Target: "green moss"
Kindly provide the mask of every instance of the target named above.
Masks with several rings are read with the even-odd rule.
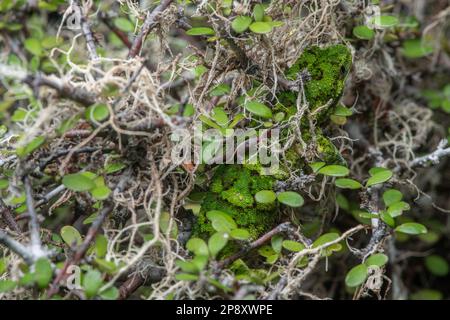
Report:
[[[343,92],[346,77],[350,69],[352,61],[352,57],[348,48],[343,45],[336,45],[323,48],[315,46],[307,48],[295,63],[285,73],[287,78],[291,80],[296,80],[300,72],[305,71],[309,73],[311,79],[305,83],[305,93],[311,112],[320,107],[325,105],[331,101],[330,106],[319,112],[316,118],[319,123],[327,119],[330,111],[340,98]],[[292,91],[279,94],[282,99],[282,103],[286,105],[295,105],[296,95],[292,95]]]
[[[266,231],[273,227],[278,217],[275,212],[276,204],[266,205],[257,204],[253,197],[258,191],[272,189],[275,179],[273,176],[260,176],[258,172],[245,167],[242,165],[220,165],[214,175],[209,190],[203,200],[202,204],[194,230],[194,235],[206,238],[214,232],[209,220],[205,217],[207,212],[213,210],[220,210],[230,215],[235,221],[239,227],[249,231],[252,238],[256,238]]]

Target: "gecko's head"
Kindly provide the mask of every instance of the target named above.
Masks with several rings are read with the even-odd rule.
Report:
[[[306,70],[310,79],[304,85],[306,97],[310,106],[310,110],[312,111],[319,107],[329,104],[329,107],[334,106],[342,95],[346,78],[350,70],[352,62],[352,56],[350,51],[345,45],[335,45],[322,48],[316,46],[308,47],[294,64],[286,73],[286,77],[291,80],[295,80],[299,73]]]

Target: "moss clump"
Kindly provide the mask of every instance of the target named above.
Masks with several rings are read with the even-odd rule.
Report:
[[[254,199],[254,195],[259,191],[264,190],[272,190],[275,178],[271,176],[262,176],[257,172],[248,168],[243,165],[220,165],[214,175],[209,190],[204,198],[194,230],[194,235],[205,238],[215,232],[206,216],[207,212],[213,210],[220,210],[230,215],[235,221],[239,228],[243,228],[249,231],[252,238],[256,238],[269,229],[276,223],[277,217],[275,211],[275,204],[265,205],[258,204]]]
[[[287,78],[291,80],[296,80],[300,72],[307,71],[311,78],[305,82],[305,93],[311,112],[320,107],[325,105],[331,101],[330,105],[318,114],[317,118],[318,122],[323,122],[328,117],[326,117],[340,98],[343,92],[346,77],[350,69],[352,61],[352,57],[348,48],[343,45],[335,45],[324,48],[314,46],[307,48],[295,63],[285,73]],[[290,92],[286,92],[279,95],[283,99],[282,103],[295,103],[296,96]]]

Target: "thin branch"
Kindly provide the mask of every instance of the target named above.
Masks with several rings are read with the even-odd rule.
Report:
[[[0,230],[0,243],[14,252],[24,259],[24,260],[28,265],[32,264],[34,260],[32,255],[27,248],[20,243],[8,236],[4,231]]]
[[[33,75],[28,75],[22,80],[27,84],[34,88],[42,86],[47,86],[51,88],[56,90],[61,97],[69,99],[79,103],[87,107],[95,103],[96,102],[95,97],[92,93],[86,90],[81,88],[77,88],[67,83],[65,83],[60,79],[40,74]]]
[[[10,229],[19,234],[23,232],[21,230],[10,210],[7,205],[6,205],[2,199],[0,199],[0,209],[1,215],[6,224],[8,225]]]
[[[216,272],[218,272],[222,269],[245,255],[252,250],[257,248],[261,246],[270,240],[274,236],[280,233],[290,230],[292,226],[290,222],[284,222],[279,225],[248,245],[244,247],[238,252],[218,262],[216,266]]]
[[[86,41],[86,43],[89,55],[91,60],[94,61],[98,60],[99,58],[96,51],[95,38],[94,40],[93,34],[88,21],[81,7],[80,2],[79,0],[73,0],[72,6],[73,5],[75,11],[79,13],[80,17],[81,28]]]
[[[40,234],[40,228],[35,208],[31,183],[28,176],[25,176],[23,179],[24,187],[25,185],[26,202],[28,213],[30,217],[29,221],[30,241],[31,246],[33,250],[37,250],[43,252],[41,245]]]
[[[138,55],[144,41],[149,32],[157,25],[158,21],[157,22],[158,15],[166,9],[174,0],[162,0],[161,2],[147,17],[138,36],[134,40],[128,55],[128,59],[134,58]]]
[[[439,142],[439,143],[436,150],[429,154],[421,157],[416,158],[410,162],[410,167],[425,167],[429,165],[430,164],[438,164],[441,158],[445,157],[450,155],[450,147],[446,148],[445,147],[447,146],[448,142],[445,138]]]
[[[100,11],[99,16],[100,20],[117,36],[128,49],[131,49],[132,44],[129,39],[126,33],[123,31],[117,28],[110,20],[111,18],[105,13]]]

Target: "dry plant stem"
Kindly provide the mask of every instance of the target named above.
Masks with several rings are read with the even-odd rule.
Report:
[[[131,48],[132,44],[129,40],[129,39],[126,33],[116,27],[110,20],[111,18],[107,16],[108,15],[103,12],[99,12],[99,17],[106,26],[120,39],[125,46],[129,49]]]
[[[81,28],[86,41],[86,43],[90,59],[94,61],[98,60],[99,58],[96,52],[95,40],[86,17],[84,14],[80,5],[80,1],[78,0],[73,0],[73,5],[77,10],[80,14],[80,18]]]
[[[449,142],[445,139],[444,139],[440,141],[436,150],[429,154],[421,157],[416,158],[410,162],[410,167],[424,167],[428,165],[429,163],[434,164],[435,164],[439,163],[440,159],[446,156],[450,156],[450,147],[446,148],[445,148]]]
[[[47,158],[42,160],[40,164],[39,165],[39,171],[43,171],[48,164],[54,160],[60,157],[68,154],[72,150],[61,150],[56,152]],[[91,153],[100,150],[100,148],[96,147],[86,147],[78,149],[74,153],[74,154],[85,153]],[[108,149],[103,151],[108,152]]]
[[[252,250],[261,246],[271,239],[274,236],[280,233],[288,231],[292,226],[290,222],[286,222],[279,225],[265,234],[242,249],[238,252],[227,258],[218,262],[216,266],[216,272],[218,272],[238,259],[244,256]]]
[[[1,198],[0,201],[0,208],[1,216],[2,218],[9,227],[10,229],[19,234],[22,232],[19,226],[16,222],[10,210]]]
[[[66,262],[61,270],[55,278],[48,292],[48,299],[58,292],[60,283],[67,279],[69,275],[67,272],[68,268],[72,265],[77,265],[85,255],[88,249],[90,244],[94,239],[103,223],[108,215],[113,210],[114,206],[110,201],[104,207],[96,219],[92,224],[88,231],[86,236],[82,244],[78,248],[73,258],[66,260]]]
[[[136,273],[125,281],[120,287],[119,290],[119,298],[120,300],[124,300],[126,299],[141,286],[145,283],[145,279],[138,273]]]
[[[96,102],[95,97],[93,94],[81,88],[77,88],[67,83],[65,83],[60,79],[40,74],[34,75],[28,75],[22,80],[32,88],[43,86],[47,86],[51,88],[55,89],[62,98],[66,98],[79,103],[86,107],[91,105]]]
[[[40,236],[40,228],[39,223],[35,209],[32,188],[30,180],[28,176],[25,176],[23,180],[25,188],[26,199],[26,203],[28,212],[30,218],[29,220],[30,242],[32,250],[39,250],[41,253],[42,251]]]
[[[160,4],[148,15],[142,27],[141,31],[134,41],[131,47],[128,55],[128,59],[134,58],[138,55],[144,41],[149,32],[156,26],[157,22],[157,18],[159,14],[163,11],[171,4],[173,0],[162,0]]]
[[[11,250],[24,259],[24,260],[28,265],[32,264],[34,260],[28,249],[20,243],[13,239],[4,232],[4,231],[0,230],[0,244],[3,245]]]

